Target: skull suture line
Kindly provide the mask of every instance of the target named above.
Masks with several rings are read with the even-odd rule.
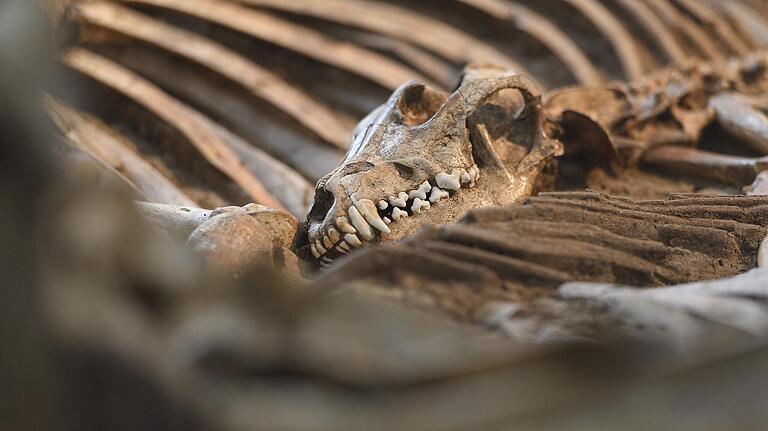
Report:
[[[488,66],[467,68],[459,88],[449,95],[416,83],[407,83],[394,92],[388,102],[370,114],[356,127],[349,152],[340,166],[318,182],[314,199],[308,215],[309,241],[313,255],[323,265],[367,243],[390,243],[411,234],[424,224],[445,224],[454,222],[472,208],[511,204],[523,200],[533,192],[536,180],[543,167],[562,152],[561,143],[545,136],[539,92],[529,80],[517,74]]]

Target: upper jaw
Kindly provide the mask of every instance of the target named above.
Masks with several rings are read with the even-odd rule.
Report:
[[[463,189],[473,188],[480,177],[480,171],[476,165],[472,165],[467,168],[456,168],[438,173],[433,177],[425,180],[413,189],[401,191],[390,195],[372,196],[363,196],[357,192],[339,199],[321,224],[310,227],[310,247],[313,255],[322,266],[327,266],[339,257],[345,255],[355,248],[361,247],[367,243],[398,240],[405,230],[397,228],[412,217],[418,217],[428,212],[435,205],[444,205],[443,200],[452,198]]]

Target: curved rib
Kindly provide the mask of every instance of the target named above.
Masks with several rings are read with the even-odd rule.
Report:
[[[124,2],[144,4],[176,11],[227,27],[342,69],[363,77],[392,91],[408,80],[430,81],[417,72],[386,57],[354,45],[333,40],[320,33],[261,12],[232,3],[215,0],[120,0]]]
[[[637,0],[615,0],[636,17],[638,21],[656,41],[659,46],[663,49],[665,54],[675,66],[682,66],[688,60],[688,55],[675,38],[670,29],[665,26],[657,15],[648,5]]]
[[[198,206],[194,201],[150,164],[132,150],[127,138],[101,122],[60,102],[48,97],[46,102],[49,113],[58,127],[73,143],[105,165],[115,170],[128,181],[145,197],[152,202],[164,204],[186,206]]]
[[[460,0],[458,1],[499,19],[512,22],[516,28],[531,35],[538,40],[558,57],[568,68],[577,81],[584,85],[595,86],[605,81],[603,76],[587,57],[578,45],[566,34],[546,18],[516,2],[506,2],[499,0]]]
[[[726,20],[712,9],[712,7],[699,0],[675,0],[677,4],[684,8],[689,14],[693,16],[702,23],[710,27],[731,50],[730,55],[743,56],[747,55],[751,50],[746,41],[742,39]]]
[[[418,45],[456,63],[489,62],[511,69],[532,79],[533,75],[522,65],[486,43],[439,21],[403,8],[376,1],[345,0],[235,0],[241,3],[310,16],[324,20],[380,33]]]
[[[613,47],[621,62],[623,69],[629,80],[633,80],[641,78],[645,72],[640,55],[638,46],[633,37],[615,16],[604,6],[596,0],[563,0],[578,10],[593,23],[600,32],[606,37]]]
[[[343,125],[332,112],[303,92],[291,86],[278,77],[231,50],[200,35],[169,25],[114,3],[102,2],[90,2],[79,5],[77,9],[77,17],[89,23],[112,30],[149,43],[186,58],[222,75],[244,87],[257,97],[268,102],[284,112],[327,142],[343,150],[348,147],[348,138],[351,134],[352,127]]]
[[[214,166],[240,186],[246,193],[258,203],[276,208],[283,209],[282,204],[270,194],[259,180],[243,166],[242,162],[231,149],[224,144],[214,131],[193,117],[185,106],[145,79],[106,58],[81,48],[73,48],[63,56],[62,61],[68,66],[108,86],[140,104],[173,126]]]
[[[716,48],[716,44],[703,29],[686,16],[677,11],[675,7],[669,3],[669,0],[645,0],[670,27],[678,29],[708,60],[721,61],[725,58],[722,52]]]
[[[717,1],[713,3],[723,10],[737,22],[756,40],[763,45],[768,44],[768,20],[763,16],[757,13],[747,4],[733,0]]]

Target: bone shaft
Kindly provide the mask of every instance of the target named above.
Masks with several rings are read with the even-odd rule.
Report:
[[[202,223],[209,218],[211,210],[191,207],[187,207],[141,202],[137,202],[136,205],[142,215],[148,220],[161,229],[178,238],[185,239]]]
[[[753,182],[757,174],[758,166],[766,163],[761,159],[755,159],[729,156],[706,152],[692,148],[673,146],[661,146],[649,150],[643,157],[643,163],[674,173],[682,173],[733,185],[744,186]]]

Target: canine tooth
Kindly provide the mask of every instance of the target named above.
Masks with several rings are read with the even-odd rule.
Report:
[[[387,224],[388,224],[388,225],[392,223],[392,220],[391,219],[387,217],[383,217],[383,221]]]
[[[336,224],[337,226],[342,232],[355,234],[357,231],[350,223],[347,217],[341,216],[343,217],[340,217],[336,218]]]
[[[349,209],[349,214],[352,225],[356,228],[360,237],[364,240],[368,241],[373,239],[373,233],[369,224],[365,220],[361,214],[356,206],[351,206]]]
[[[362,199],[355,203],[355,205],[358,209],[360,213],[369,224],[378,230],[384,233],[391,233],[390,229],[388,228],[386,224],[379,215],[376,207],[372,200]]]
[[[402,217],[408,217],[408,213],[397,207],[393,209],[392,214],[392,220],[395,222],[399,221]]]
[[[345,254],[349,252],[351,249],[348,243],[344,240],[336,247],[341,251],[341,252]]]
[[[331,241],[333,244],[338,243],[340,239],[340,235],[339,233],[335,228],[331,227],[328,231],[328,237]]]
[[[389,202],[393,207],[397,207],[402,208],[406,207],[406,202],[409,197],[407,193],[403,192],[400,192],[397,197],[391,197],[389,198]]]
[[[315,241],[315,245],[317,249],[317,250],[321,255],[327,253],[327,249],[323,247],[323,246],[320,241],[320,239],[318,239]]]
[[[311,243],[310,245],[311,251],[313,255],[316,259],[320,257],[321,255],[321,254],[317,249],[317,248],[314,243]]]
[[[378,203],[378,206],[379,210],[383,210],[382,211],[387,209],[389,205],[386,201],[382,200],[381,199]]]
[[[363,244],[358,237],[354,234],[347,234],[344,236],[344,240],[349,244],[354,247],[358,248],[363,246]]]
[[[437,184],[440,188],[454,191],[458,191],[460,188],[460,183],[458,178],[445,172],[441,172],[436,175],[435,180]]]
[[[328,236],[323,236],[322,241],[324,246],[327,250],[331,250],[332,249],[334,244],[330,239]]]
[[[449,197],[449,193],[443,190],[436,186],[432,188],[429,198],[429,202],[434,204],[435,203],[441,200],[441,199]]]
[[[414,213],[418,213],[423,209],[429,209],[431,205],[430,204],[429,202],[418,198],[416,198],[413,203],[411,207],[412,212]]]

